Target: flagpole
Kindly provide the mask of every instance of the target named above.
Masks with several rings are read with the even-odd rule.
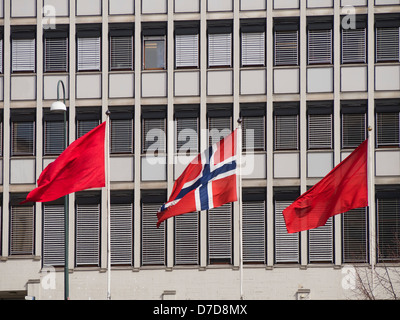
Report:
[[[239,212],[239,257],[240,279],[240,299],[242,300],[244,299],[243,290],[243,246],[242,215],[242,179],[241,175],[242,157],[242,119],[240,118],[236,121],[238,122],[237,139],[237,144],[238,166],[238,182],[239,188],[238,192]]]
[[[370,125],[368,128],[368,177],[368,197],[369,209],[371,208],[371,204],[373,200],[372,189],[373,185],[373,181],[374,175],[372,163],[373,145],[373,139],[371,139],[371,133],[373,129]],[[370,250],[371,272],[372,270],[372,285],[374,284],[375,260],[373,255],[375,254],[375,250]],[[371,227],[370,229],[370,238],[371,248],[373,248],[373,231]],[[369,210],[369,214],[371,217],[371,210]]]
[[[107,231],[108,232],[107,239],[107,296],[107,300],[111,300],[111,233],[110,200],[110,139],[109,141],[110,133],[110,112],[108,109],[106,112],[107,119],[106,117],[106,128],[105,142],[106,140],[105,146],[106,150],[105,154],[106,158],[105,160],[106,170],[106,182],[107,204],[107,224],[108,222]]]

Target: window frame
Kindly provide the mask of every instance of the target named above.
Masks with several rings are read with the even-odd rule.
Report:
[[[166,70],[167,68],[167,40],[166,35],[150,35],[146,36],[142,36],[142,70]],[[148,41],[154,41],[158,42],[163,43],[162,54],[163,52],[163,59],[162,66],[160,67],[147,67],[146,64],[146,42]],[[158,60],[159,56],[158,58],[157,56],[157,62]]]

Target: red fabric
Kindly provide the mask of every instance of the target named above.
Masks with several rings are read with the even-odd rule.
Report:
[[[104,122],[83,136],[74,141],[57,159],[46,167],[41,174],[37,182],[37,187],[29,193],[26,200],[21,203],[30,202],[46,202],[55,200],[68,194],[86,189],[104,187],[105,185],[105,151],[104,147],[105,137],[105,122]]]
[[[346,212],[352,209],[364,207],[368,206],[368,180],[367,169],[368,147],[368,138],[358,148],[339,164],[319,182],[301,196],[293,203],[283,211],[283,213],[288,233],[293,233],[310,229],[325,225],[326,221],[334,215]]]

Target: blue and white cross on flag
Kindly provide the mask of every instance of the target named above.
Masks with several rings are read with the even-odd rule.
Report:
[[[165,220],[171,217],[195,211],[207,210],[221,206],[226,203],[233,202],[238,200],[238,188],[239,184],[237,179],[239,179],[238,171],[237,146],[238,130],[236,129],[229,135],[200,154],[193,160],[189,164],[175,183],[169,199],[159,210],[157,214],[158,219],[157,228]]]

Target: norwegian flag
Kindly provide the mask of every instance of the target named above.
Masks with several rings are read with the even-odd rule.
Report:
[[[170,198],[159,210],[157,214],[158,219],[157,228],[165,220],[171,217],[195,211],[207,210],[221,206],[226,203],[237,201],[238,195],[237,184],[237,128],[229,135],[200,154],[189,164],[181,175],[175,182]]]

